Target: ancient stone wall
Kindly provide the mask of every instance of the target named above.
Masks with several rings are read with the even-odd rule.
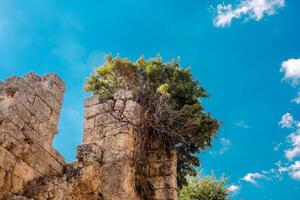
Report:
[[[31,73],[21,78],[13,77],[8,79],[4,82],[0,82],[0,199],[6,195],[12,193],[20,193],[27,182],[41,176],[47,176],[61,174],[63,171],[64,159],[52,146],[53,138],[57,131],[57,126],[64,94],[65,86],[62,80],[56,75],[50,74],[40,77],[33,73]]]
[[[152,186],[153,192],[153,200],[176,200],[177,198],[177,161],[176,151],[165,151],[159,146],[153,145],[152,149],[147,158],[148,164],[149,164],[148,169],[148,178]]]
[[[141,199],[135,189],[135,170],[133,161],[133,157],[136,150],[136,141],[137,133],[134,129],[134,124],[137,123],[140,110],[139,105],[133,100],[133,94],[129,92],[123,92],[121,91],[116,93],[113,99],[109,99],[107,100],[100,96],[94,96],[86,100],[85,105],[85,121],[83,143],[86,144],[95,144],[99,146],[102,154],[101,165],[102,174],[100,191],[105,199],[113,199],[117,200],[126,199]]]
[[[136,189],[137,185],[137,180],[141,179],[142,175],[136,173],[136,161],[133,156],[142,150],[138,140],[139,134],[135,129],[140,120],[142,109],[134,99],[134,93],[120,90],[116,92],[113,99],[104,99],[100,96],[93,96],[86,100],[85,105],[85,122],[83,142],[86,144],[95,143],[100,146],[102,153],[102,174],[100,191],[106,199],[140,199],[142,198]],[[159,145],[159,142],[155,142],[147,154],[145,164],[146,177],[142,178],[150,183],[152,193],[149,193],[147,199],[162,200],[177,200],[177,181],[176,177],[177,157],[175,151],[162,151],[163,148]]]
[[[95,95],[87,99],[84,104],[85,114],[83,142],[77,149],[77,160],[71,163],[65,164],[63,159],[52,147],[53,138],[57,131],[57,125],[65,88],[64,84],[56,75],[50,74],[40,77],[32,73],[21,78],[13,77],[0,84],[0,200],[7,196],[7,200],[24,200],[28,199],[41,200],[47,199],[56,200],[138,200],[142,199],[161,200],[177,200],[177,190],[176,175],[177,157],[175,151],[164,151],[159,142],[154,142],[145,155],[143,165],[139,166],[139,161],[134,157],[143,151],[140,139],[141,133],[137,127],[141,120],[143,109],[134,99],[134,94],[129,91],[117,91],[113,97],[108,99],[101,96]],[[150,191],[145,197],[140,188],[143,181],[149,184]],[[137,166],[142,167],[144,173],[140,174]]]

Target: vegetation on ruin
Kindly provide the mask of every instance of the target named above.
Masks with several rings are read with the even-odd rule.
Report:
[[[144,139],[150,143],[156,140],[160,141],[165,150],[172,149],[177,149],[178,162],[177,166],[178,174],[177,180],[180,188],[187,183],[186,176],[194,176],[197,174],[196,169],[200,164],[197,154],[200,151],[210,146],[219,126],[219,122],[208,113],[204,109],[201,103],[201,98],[207,98],[208,96],[205,90],[197,80],[193,79],[190,68],[185,69],[181,67],[179,62],[175,60],[165,63],[158,57],[146,61],[143,57],[132,63],[129,59],[108,56],[105,63],[94,72],[88,79],[85,86],[85,90],[94,94],[98,94],[110,98],[118,89],[129,90],[133,91],[136,96],[136,100],[140,103],[145,111],[142,119],[141,128],[148,130],[142,131]]]
[[[182,200],[228,200],[230,199],[229,194],[227,187],[225,184],[227,179],[226,178],[222,176],[222,177],[218,179],[212,173],[212,175],[193,178],[188,179],[188,184],[182,187],[179,193],[179,199]]]

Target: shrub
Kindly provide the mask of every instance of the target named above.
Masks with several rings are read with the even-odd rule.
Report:
[[[209,176],[205,176],[194,178],[190,178],[187,185],[183,186],[181,190],[180,189],[179,199],[182,200],[229,200],[229,196],[227,188],[225,185],[227,179],[222,176],[219,180],[213,174]]]

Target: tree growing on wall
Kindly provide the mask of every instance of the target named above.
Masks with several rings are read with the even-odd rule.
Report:
[[[132,62],[128,59],[108,56],[105,63],[100,67],[88,78],[84,90],[110,98],[116,91],[120,89],[134,92],[136,99],[144,110],[140,126],[143,129],[148,131],[141,131],[142,135],[146,142],[159,141],[166,150],[173,149],[177,149],[178,162],[177,166],[178,174],[177,180],[180,188],[187,183],[186,176],[194,176],[197,174],[195,168],[200,165],[199,159],[196,154],[207,147],[211,146],[211,142],[218,130],[219,124],[209,113],[205,112],[204,108],[201,103],[201,99],[208,97],[207,93],[197,80],[193,79],[190,69],[183,69],[178,61],[173,60],[165,64],[160,57],[148,60],[146,60],[142,57],[135,62]]]

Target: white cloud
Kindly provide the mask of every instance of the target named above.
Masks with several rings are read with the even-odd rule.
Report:
[[[285,155],[287,159],[292,160],[297,157],[300,156],[300,134],[298,129],[298,132],[294,133],[292,133],[292,134],[288,136],[289,140],[292,145],[292,148],[289,149],[285,151]]]
[[[208,152],[213,155],[221,155],[223,154],[230,149],[231,143],[232,142],[228,139],[224,138],[220,138],[220,145],[218,149],[219,150],[213,151]]]
[[[221,138],[221,142],[222,146],[221,150],[219,152],[220,154],[224,154],[228,149],[229,151],[229,149],[231,145],[231,141],[230,140],[225,138]]]
[[[300,161],[296,161],[292,164],[289,166],[287,166],[283,167],[281,163],[281,161],[279,161],[279,162],[275,164],[278,166],[278,172],[282,174],[283,173],[288,173],[289,176],[294,179],[300,181]]]
[[[287,113],[283,115],[280,122],[279,121],[279,126],[282,128],[291,128],[293,125],[295,121],[294,122],[293,116],[289,113]]]
[[[243,180],[247,182],[249,182],[253,184],[257,184],[257,179],[261,179],[266,178],[263,174],[255,172],[256,173],[249,173],[245,175],[242,179]]]
[[[237,193],[240,189],[240,186],[232,184],[233,185],[228,186],[227,189],[227,190],[233,194]]]
[[[300,77],[300,59],[296,59],[292,58],[282,62],[281,68],[280,71],[284,73],[284,78],[282,79],[290,81],[294,85],[298,84]]]
[[[291,178],[292,176],[292,178],[300,181],[300,161],[297,161],[289,167],[289,174]]]
[[[250,125],[249,125],[245,122],[242,120],[238,122],[235,124],[237,126],[245,129],[249,129],[250,127]]]
[[[231,4],[225,5],[220,3],[217,7],[217,15],[215,19],[214,20],[214,25],[217,27],[222,27],[229,26],[231,23],[233,19],[239,19],[243,17],[247,20],[249,19],[253,19],[257,21],[261,20],[265,15],[269,16],[275,14],[277,9],[285,6],[285,0],[241,0],[238,4],[234,6]]]
[[[292,102],[297,103],[295,104],[300,104],[300,92],[298,92],[296,97],[293,99],[292,98]]]

